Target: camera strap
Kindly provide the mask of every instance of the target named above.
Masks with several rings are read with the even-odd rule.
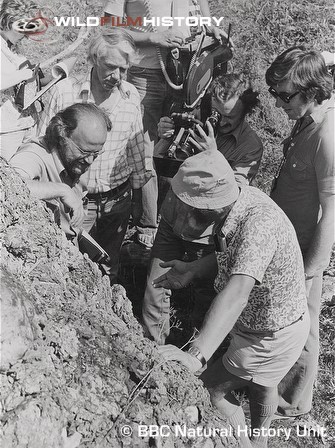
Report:
[[[173,0],[171,3],[171,17],[184,17],[189,16],[189,14],[200,17],[201,15],[200,5],[199,5],[197,0]],[[177,90],[182,90],[184,85],[183,83],[178,85],[173,83],[167,71],[165,63],[163,59],[160,47],[156,46],[157,55],[162,72],[167,83],[172,89]],[[143,0],[146,13],[146,16],[150,19],[152,19],[152,5],[150,0]],[[151,32],[158,32],[156,27],[150,24]],[[192,58],[189,70],[194,63],[194,58]],[[171,52],[172,52],[176,49],[172,49]],[[200,50],[195,53],[201,52]],[[206,32],[203,30],[204,34]]]

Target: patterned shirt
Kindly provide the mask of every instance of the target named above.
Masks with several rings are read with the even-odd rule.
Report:
[[[218,274],[215,281],[215,287],[218,292],[223,289],[231,276],[238,274],[247,275],[255,279],[256,283],[251,292],[246,306],[239,317],[237,323],[251,330],[260,332],[273,331],[286,327],[298,319],[305,312],[307,303],[306,298],[303,262],[294,228],[282,210],[264,193],[253,187],[243,187],[239,196],[222,227],[222,232],[226,238],[227,250],[223,252],[217,252]]]
[[[129,178],[133,189],[137,189],[142,187],[152,175],[151,169],[146,171],[144,149],[144,138],[139,95],[135,87],[123,80],[120,89],[114,89],[109,97],[98,106],[107,112],[112,123],[112,130],[108,133],[103,153],[97,157],[88,170],[88,179],[87,184],[89,193],[106,192],[122,184]],[[90,102],[95,103],[91,90],[91,72],[83,79],[68,78],[59,82],[51,89],[48,101],[42,114],[38,129],[38,135],[43,134],[51,118],[59,111],[75,103]]]

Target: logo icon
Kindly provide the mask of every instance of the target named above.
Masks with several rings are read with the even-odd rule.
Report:
[[[54,26],[54,21],[46,16],[53,17],[53,14],[51,10],[38,10],[35,17],[29,18],[24,18],[16,20],[12,25],[12,29],[20,33],[33,40],[46,42],[45,37],[41,37],[48,31],[49,26]]]

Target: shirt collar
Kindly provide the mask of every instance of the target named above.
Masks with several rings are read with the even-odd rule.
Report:
[[[248,189],[244,186],[239,186],[240,193],[232,208],[226,218],[222,226],[222,230],[226,236],[232,231],[234,231],[238,223],[242,221],[241,211],[244,210],[243,205],[248,198]]]
[[[310,115],[309,117],[317,124],[321,123],[323,120],[325,114],[330,107],[334,107],[334,97],[333,95],[330,99],[324,100],[321,104],[316,106],[314,110]]]
[[[92,75],[93,68],[88,71],[82,80],[80,84],[79,97],[80,95],[81,100],[86,101],[93,102],[94,100],[91,89],[91,85]],[[119,88],[113,90],[109,98],[112,98],[116,100],[119,98],[128,99],[130,96],[130,91],[123,80]]]
[[[247,124],[244,119],[243,119],[239,125],[231,132],[226,134],[220,134],[219,132],[218,136],[221,137],[231,136],[236,140],[237,144],[238,142],[241,137],[241,135],[245,129],[247,125]]]
[[[63,178],[67,180],[68,182],[70,179],[70,177],[65,168],[60,158],[57,150],[51,150],[47,147],[43,136],[36,141],[36,143],[37,143],[41,146],[48,152],[49,152],[51,156],[53,159],[56,170],[59,176],[63,179]]]

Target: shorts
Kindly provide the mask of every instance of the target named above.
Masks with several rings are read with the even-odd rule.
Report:
[[[228,349],[222,359],[224,367],[232,374],[242,379],[253,382],[262,386],[269,387],[277,386],[281,380],[288,372],[300,356],[310,330],[310,318],[307,310],[300,319],[287,327],[276,331],[263,333],[250,331],[244,327],[236,325],[231,332],[231,341]]]

